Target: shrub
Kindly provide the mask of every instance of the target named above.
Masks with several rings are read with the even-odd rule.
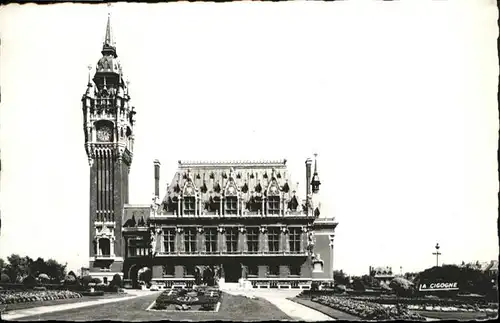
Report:
[[[413,293],[413,288],[414,284],[408,280],[401,277],[396,277],[390,282],[389,287],[399,296],[411,296]]]
[[[76,277],[72,275],[67,275],[64,280],[64,285],[76,285],[77,283]]]
[[[35,286],[38,285],[38,281],[37,280],[34,276],[30,275],[23,279],[23,285],[30,288]]]
[[[118,288],[122,287],[122,283],[121,276],[119,274],[115,274],[113,277],[112,282],[111,280],[110,286],[116,286]]]
[[[87,276],[83,276],[81,280],[82,285],[86,287],[92,280],[92,277],[89,275],[85,275]]]
[[[0,282],[5,283],[11,282],[10,281],[10,277],[6,274],[2,273],[0,276]]]

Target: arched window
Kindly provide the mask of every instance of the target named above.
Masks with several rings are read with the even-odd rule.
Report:
[[[195,213],[195,197],[191,196],[187,196],[189,197],[185,197],[183,203],[183,215],[194,215]]]
[[[99,255],[104,256],[110,256],[110,240],[107,238],[100,238],[99,241]]]
[[[230,215],[236,215],[237,213],[237,197],[235,196],[227,196],[225,200],[225,214]]]

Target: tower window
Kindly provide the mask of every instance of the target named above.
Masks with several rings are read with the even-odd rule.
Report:
[[[183,214],[186,215],[194,215],[195,213],[195,197],[185,197],[184,200],[184,207]]]
[[[279,228],[275,228],[277,227],[273,228],[269,228],[268,233],[269,252],[270,252],[274,253],[279,252],[279,246],[280,232]]]
[[[247,242],[248,252],[251,253],[258,253],[259,249],[259,228],[247,228]]]
[[[280,200],[279,196],[269,196],[268,199],[268,214],[274,215],[278,215],[280,211]]]
[[[226,238],[226,242],[227,252],[230,253],[234,253],[238,252],[237,248],[238,242],[238,232],[237,228],[226,228],[226,233],[225,231]]]
[[[226,207],[225,213],[229,215],[236,215],[237,213],[237,197],[233,196],[228,196],[230,197],[226,197],[225,201]]]
[[[217,240],[218,236],[216,228],[209,228],[205,229],[205,242],[206,252],[209,253],[216,253],[217,251]]]
[[[196,229],[194,228],[186,228],[184,232],[185,252],[188,253],[195,253],[196,251]]]
[[[175,229],[171,228],[173,229],[166,229],[165,228],[163,238],[164,236],[164,252],[168,254],[175,253]]]

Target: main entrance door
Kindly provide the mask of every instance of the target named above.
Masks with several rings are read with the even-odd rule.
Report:
[[[225,282],[238,282],[238,281],[241,277],[241,264],[236,262],[229,262],[231,263],[227,263],[223,264],[224,276]]]

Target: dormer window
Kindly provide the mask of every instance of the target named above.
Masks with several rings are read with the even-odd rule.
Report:
[[[214,173],[212,172],[211,172],[209,177],[211,177],[209,178],[213,180],[215,177]]]
[[[194,215],[195,213],[195,197],[191,196],[187,197],[185,197],[183,203],[183,214],[186,215]]]
[[[227,196],[225,200],[225,214],[230,215],[236,215],[237,213],[237,197],[235,196]]]
[[[284,193],[288,193],[290,189],[290,188],[287,182],[283,185],[282,190]]]
[[[268,178],[267,172],[266,171],[263,175],[263,178],[266,179]]]
[[[273,215],[278,215],[280,211],[280,197],[278,196],[269,196],[268,199],[268,214]]]
[[[237,179],[240,179],[241,177],[241,173],[238,173],[236,176]]]
[[[219,184],[220,183],[216,183],[214,186],[214,192],[219,193],[220,193],[221,189],[221,188]]]
[[[247,193],[248,191],[248,186],[246,182],[241,189],[241,190],[243,193]]]
[[[253,173],[251,173],[250,176],[251,179],[255,179],[253,178],[255,177]]]
[[[281,177],[281,175],[279,171],[276,176],[279,180]]]
[[[260,193],[262,192],[262,186],[260,184],[259,182],[255,188],[255,192]]]

